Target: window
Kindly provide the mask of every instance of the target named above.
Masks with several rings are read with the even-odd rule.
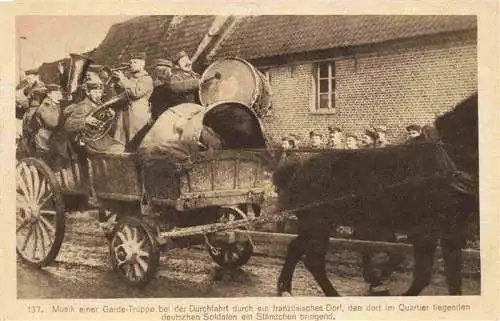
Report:
[[[315,84],[316,92],[315,111],[320,112],[335,112],[335,93],[336,89],[335,66],[335,62],[322,62],[317,64],[316,63],[315,74]]]

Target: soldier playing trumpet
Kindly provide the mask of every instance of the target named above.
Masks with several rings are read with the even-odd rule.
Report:
[[[128,99],[127,109],[121,112],[117,120],[117,126],[114,137],[118,141],[125,145],[135,136],[137,132],[147,124],[150,119],[150,112],[148,99],[153,90],[153,81],[150,75],[144,70],[146,57],[146,53],[137,53],[130,56],[130,65],[128,78],[121,70],[115,71],[113,75],[117,78],[117,85],[123,89]]]

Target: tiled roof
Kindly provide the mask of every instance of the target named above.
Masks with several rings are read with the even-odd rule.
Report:
[[[128,59],[128,54],[132,52],[145,51],[147,55],[147,64],[151,64],[154,59],[162,57],[173,57],[178,51],[185,50],[190,56],[194,53],[216,16],[191,16],[177,17],[175,26],[171,23],[174,17],[172,16],[141,16],[112,26],[108,34],[102,43],[96,49],[92,57],[96,63],[113,66]]]
[[[331,48],[344,47],[383,42],[390,40],[477,28],[477,21],[475,16],[406,16],[398,15],[372,16],[368,15],[358,16],[326,16],[256,16],[246,17],[239,21],[229,36],[216,51],[215,58],[231,56],[238,56],[245,59],[252,59],[327,49]]]

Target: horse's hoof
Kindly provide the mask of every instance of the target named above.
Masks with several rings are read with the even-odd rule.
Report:
[[[285,297],[290,297],[293,295],[289,292],[285,291],[283,292],[281,292],[280,296]]]

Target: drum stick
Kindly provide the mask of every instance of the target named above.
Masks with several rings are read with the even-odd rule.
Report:
[[[220,80],[222,76],[220,72],[216,72],[214,75],[214,76],[208,78],[203,81],[203,84],[208,83],[208,82],[213,80],[216,79],[216,80]]]

